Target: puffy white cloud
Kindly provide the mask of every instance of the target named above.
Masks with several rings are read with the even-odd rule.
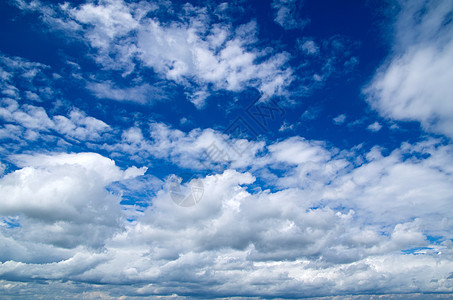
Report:
[[[446,216],[442,216],[443,212],[451,209],[451,197],[452,193],[449,162],[452,158],[451,145],[444,145],[430,141],[414,145],[405,144],[399,149],[394,150],[388,157],[376,153],[377,149],[373,149],[367,157],[369,161],[341,177],[324,191],[324,198],[344,203],[361,212],[362,218],[372,221],[390,225],[396,222],[406,222],[419,217],[419,221],[425,232],[429,232],[433,235],[439,235],[439,230],[443,230],[442,236],[451,236],[447,232],[452,225]],[[426,158],[418,157],[423,154],[430,156]]]
[[[104,144],[103,148],[119,154],[124,153],[130,154],[142,158],[152,157],[162,159],[167,159],[174,163],[180,167],[199,170],[222,170],[228,166],[235,168],[244,168],[258,163],[254,159],[264,147],[264,142],[255,141],[251,141],[232,136],[210,129],[194,129],[187,133],[177,129],[174,129],[167,125],[162,123],[150,123],[150,137],[144,137],[141,129],[137,127],[130,128],[122,133],[122,138],[121,142],[112,144]]]
[[[453,50],[453,24],[450,19],[453,12],[453,5],[451,1],[437,1],[433,2],[417,1],[400,1],[401,8],[394,25],[395,29],[394,48],[387,61],[377,72],[368,87],[364,90],[368,101],[381,115],[395,120],[408,121],[419,121],[424,129],[428,131],[443,134],[449,137],[453,137],[453,85],[453,59],[451,54]]]
[[[60,260],[45,264],[35,262],[19,263],[26,260],[19,255],[5,254],[6,260],[0,266],[1,275],[8,280],[19,278],[30,280],[35,277],[51,280],[57,279],[106,284],[110,296],[135,295],[147,296],[174,293],[182,295],[199,287],[208,295],[221,297],[230,294],[232,289],[242,295],[295,296],[302,294],[321,296],[341,293],[352,288],[355,293],[364,293],[370,290],[400,293],[413,291],[410,285],[415,284],[420,292],[452,292],[448,277],[452,271],[451,246],[447,241],[437,245],[428,245],[425,234],[430,225],[423,220],[439,224],[439,218],[426,220],[426,214],[419,214],[419,219],[407,222],[395,217],[402,209],[397,209],[375,216],[363,215],[365,209],[354,203],[382,201],[358,190],[356,195],[350,194],[349,200],[340,204],[355,208],[343,210],[336,208],[335,202],[325,203],[322,191],[329,188],[327,184],[320,188],[287,189],[276,192],[248,190],[256,179],[251,173],[228,170],[223,173],[204,177],[204,197],[197,206],[186,208],[175,205],[168,190],[162,189],[152,200],[152,205],[139,214],[134,223],[124,223],[125,229],[106,241],[104,253],[94,253],[85,249],[60,253]],[[406,152],[423,151],[432,153],[433,161],[412,159],[404,163],[410,172],[413,166],[423,167],[434,166],[448,157],[444,147],[431,142],[421,145],[403,145]],[[366,176],[353,173],[341,177],[365,180],[362,185],[373,190],[382,182],[373,175]],[[102,170],[108,170],[106,178],[124,177],[125,173],[116,169],[110,160],[104,159]],[[388,169],[393,165],[403,164],[400,160],[383,157],[377,161]],[[423,253],[406,254],[399,252],[410,247],[426,247]],[[91,169],[92,157],[80,158],[76,155],[78,163]],[[59,165],[73,160],[64,156],[50,164]],[[28,164],[40,166],[50,162],[40,160],[33,158]],[[130,283],[120,291],[114,289],[114,284]],[[376,160],[357,169],[373,168]],[[290,141],[300,148],[303,140]],[[300,163],[308,162],[307,157],[296,160]],[[329,160],[329,155],[323,154],[323,160]],[[131,131],[128,136],[135,140]],[[419,207],[420,213],[426,207]],[[391,224],[387,228],[381,224]],[[434,204],[438,199],[431,198]],[[451,191],[442,191],[448,195]]]
[[[119,204],[120,199],[107,192],[104,188],[112,182],[142,175],[146,172],[146,168],[138,169],[134,167],[123,171],[118,168],[113,161],[98,154],[92,153],[81,153],[77,154],[31,155],[17,155],[10,158],[19,169],[3,176],[0,180],[0,214],[4,216],[19,216],[19,227],[13,230],[15,239],[27,241],[40,242],[66,248],[72,248],[82,244],[95,247],[101,247],[105,238],[110,235],[121,227],[121,212]]]
[[[21,125],[16,128],[20,135],[24,137],[28,140],[36,140],[39,138],[47,138],[47,135],[52,136],[51,131],[57,132],[69,139],[73,139],[85,141],[94,140],[100,140],[103,134],[110,131],[110,126],[102,121],[86,115],[85,113],[75,108],[69,113],[68,117],[57,115],[50,117],[44,108],[27,104],[19,105],[17,101],[9,98],[0,99],[0,118],[6,122]],[[7,132],[16,131],[9,126],[5,124],[5,138],[12,138],[10,134],[6,135]]]
[[[301,50],[305,52],[306,54],[310,55],[314,55],[318,53],[319,52],[319,48],[313,40],[305,40],[300,46]]]

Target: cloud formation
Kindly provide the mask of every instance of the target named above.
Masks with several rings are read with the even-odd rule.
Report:
[[[144,3],[128,3],[121,0],[113,0],[96,3],[87,3],[73,7],[69,5],[49,6],[37,1],[31,3],[19,2],[22,9],[41,12],[43,20],[50,25],[59,25],[56,29],[75,34],[88,43],[93,51],[94,60],[104,68],[123,71],[123,76],[127,76],[136,69],[137,61],[143,66],[149,67],[162,78],[176,82],[188,90],[191,100],[198,109],[204,107],[208,94],[204,91],[208,88],[215,91],[222,90],[237,92],[252,87],[257,88],[267,98],[285,93],[285,89],[293,80],[293,71],[287,64],[290,58],[288,53],[275,51],[269,47],[263,51],[252,49],[257,42],[258,28],[253,20],[234,29],[228,22],[217,22],[208,14],[206,9],[187,4],[181,8],[173,7],[181,12],[178,18],[170,22],[159,21],[159,5]],[[135,92],[142,93],[151,88],[145,83],[137,87],[120,90],[99,83],[87,85],[97,96],[117,100],[132,100],[141,103],[148,102],[139,95],[134,96]],[[65,22],[70,22],[75,26],[65,26]],[[53,18],[45,18],[50,11]]]
[[[400,10],[394,25],[394,45],[393,50],[387,61],[377,72],[370,84],[364,91],[371,106],[377,110],[382,116],[396,120],[409,121],[418,121],[425,130],[453,137],[453,98],[453,88],[450,84],[453,80],[453,59],[451,55],[453,51],[453,24],[450,19],[453,12],[453,4],[448,1],[399,1]]]

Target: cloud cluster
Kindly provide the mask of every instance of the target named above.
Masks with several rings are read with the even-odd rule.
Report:
[[[123,155],[126,154],[135,157],[139,160],[151,157],[168,160],[181,167],[190,169],[201,170],[223,170],[225,167],[240,168],[248,167],[257,163],[256,159],[259,153],[263,150],[264,142],[252,141],[233,136],[210,129],[194,129],[187,133],[177,129],[174,129],[167,125],[162,123],[151,123],[149,127],[149,136],[145,136],[139,127],[134,127],[124,130],[121,136],[121,140],[116,143],[103,145],[103,149]]]
[[[224,90],[237,92],[253,86],[267,97],[285,94],[285,89],[293,79],[293,71],[287,64],[290,58],[287,52],[277,52],[270,48],[260,50],[256,47],[258,30],[256,22],[252,21],[233,29],[227,21],[219,21],[208,14],[206,8],[195,7],[189,4],[179,7],[170,8],[177,11],[175,19],[169,22],[159,21],[161,11],[158,4],[136,3],[128,3],[121,0],[111,0],[94,3],[87,3],[72,7],[68,5],[52,6],[36,1],[30,3],[20,2],[19,8],[26,10],[39,11],[43,16],[44,21],[69,34],[78,36],[92,47],[94,60],[104,68],[123,71],[123,77],[131,74],[136,68],[137,62],[142,67],[149,67],[160,77],[180,84],[189,92],[189,98],[198,109],[203,107],[209,94],[207,90]],[[109,89],[108,82],[88,85],[97,96],[117,100],[129,100],[145,103],[143,96],[129,94],[137,92],[141,93],[151,88],[145,81],[141,85],[124,90]],[[219,11],[225,10],[225,4],[215,8]],[[63,22],[69,22],[78,26],[65,26]]]
[[[12,217],[17,214],[20,227],[2,226],[2,238],[10,250],[20,247],[23,251],[5,252],[0,269],[3,278],[10,281],[19,278],[32,282],[34,278],[105,284],[113,287],[107,291],[110,295],[164,295],[172,293],[195,296],[198,290],[213,297],[230,295],[232,288],[239,295],[296,296],[301,294],[315,296],[340,294],[344,291],[362,293],[370,290],[400,293],[413,291],[411,285],[415,281],[419,291],[451,292],[451,223],[448,218],[452,194],[451,169],[446,162],[451,160],[452,148],[433,140],[413,145],[407,144],[385,157],[378,148],[363,154],[363,163],[351,168],[352,162],[342,158],[352,154],[330,149],[320,142],[292,138],[268,146],[269,171],[284,163],[286,173],[279,176],[281,181],[295,177],[311,180],[310,184],[284,188],[274,191],[251,188],[259,178],[248,172],[239,172],[232,169],[202,178],[205,196],[197,206],[186,208],[175,205],[168,189],[159,187],[148,208],[136,210],[133,222],[126,221],[122,216],[118,198],[106,192],[105,186],[116,180],[124,180],[144,173],[145,169],[120,170],[112,160],[93,153],[12,156],[19,169],[4,176],[0,182],[2,194],[12,196],[2,201],[1,214]],[[35,256],[32,245],[42,245],[37,249],[47,249],[47,263]],[[128,282],[129,286],[121,291],[115,291],[114,286]],[[429,241],[429,236],[442,237],[435,244]],[[104,252],[89,250],[101,246]],[[40,228],[39,234],[32,228]]]
[[[3,262],[12,258],[19,261],[26,261],[33,257],[37,250],[33,248],[33,244],[42,245],[37,248],[42,250],[51,246],[57,247],[56,258],[48,248],[47,259],[61,259],[61,250],[85,246],[98,248],[103,246],[104,240],[123,226],[121,212],[119,204],[120,199],[110,194],[105,190],[106,186],[113,182],[145,174],[146,168],[131,168],[123,171],[118,168],[113,161],[98,154],[92,153],[81,153],[77,154],[29,155],[16,155],[9,158],[19,169],[3,176],[0,180],[0,214],[5,217],[11,216],[16,217],[15,226],[2,231],[2,238],[5,244],[5,248],[12,251],[3,252]],[[16,247],[21,251],[13,251]],[[38,258],[45,255],[39,253]]]

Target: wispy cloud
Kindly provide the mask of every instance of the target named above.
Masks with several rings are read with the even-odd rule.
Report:
[[[307,18],[301,17],[300,12],[302,10],[302,6],[304,1],[292,0],[273,0],[272,5],[273,10],[274,8],[274,17],[275,15],[274,21],[287,30],[294,29],[302,29],[311,21]]]

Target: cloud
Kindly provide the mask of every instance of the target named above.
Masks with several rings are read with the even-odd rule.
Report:
[[[373,123],[369,125],[368,125],[367,129],[374,132],[378,132],[382,127],[382,125],[378,122],[377,121]]]
[[[450,83],[453,79],[453,59],[451,55],[453,51],[453,24],[450,19],[453,12],[453,4],[449,1],[428,2],[417,1],[413,2],[401,2],[399,13],[394,24],[394,47],[386,62],[376,73],[372,81],[364,90],[368,103],[383,116],[394,120],[405,121],[419,121],[424,130],[453,137],[453,102],[451,98],[453,94],[453,88]]]
[[[306,40],[300,45],[300,49],[308,55],[315,55],[319,53],[319,48],[313,40]]]
[[[162,78],[183,85],[189,94],[189,98],[198,108],[202,108],[211,92],[219,90],[240,91],[253,86],[267,97],[285,94],[285,88],[293,81],[293,71],[287,64],[290,58],[289,54],[268,48],[263,51],[256,47],[258,30],[256,22],[251,21],[233,29],[231,24],[224,22],[216,22],[207,14],[205,9],[188,5],[175,8],[175,20],[166,23],[159,21],[159,14],[149,17],[158,7],[151,4],[139,3],[127,3],[121,0],[114,0],[95,3],[87,3],[73,7],[69,5],[53,6],[44,6],[39,2],[35,5],[25,5],[21,1],[19,7],[25,10],[36,10],[45,15],[48,10],[52,12],[52,25],[60,15],[60,21],[68,20],[80,26],[60,26],[56,28],[77,36],[92,47],[94,60],[104,68],[111,70],[121,70],[123,76],[127,76],[135,70],[137,60],[141,67],[149,67]],[[152,88],[146,85],[120,90],[105,83],[90,83],[87,87],[99,97],[125,100],[135,95],[138,102],[147,102],[140,95],[144,89],[148,91]]]
[[[77,154],[27,155],[16,155],[9,158],[19,169],[3,176],[0,180],[1,201],[0,208],[0,214],[4,216],[18,216],[19,228],[13,229],[15,240],[52,245],[57,248],[73,248],[83,245],[94,247],[101,247],[105,239],[121,228],[121,211],[119,205],[120,199],[110,194],[105,190],[106,186],[113,182],[144,174],[147,168],[134,168],[123,171],[118,168],[113,161],[98,154],[92,153],[81,153]]]
[[[452,268],[450,241],[453,223],[449,222],[448,214],[451,210],[451,146],[431,139],[415,144],[404,144],[387,156],[381,147],[362,153],[357,149],[339,151],[322,142],[293,137],[282,141],[268,144],[262,158],[249,161],[259,168],[241,172],[230,168],[216,174],[202,176],[204,195],[196,207],[184,208],[176,205],[166,184],[149,177],[132,178],[144,174],[145,168],[120,169],[108,158],[92,153],[40,155],[18,155],[10,158],[19,168],[0,179],[0,195],[10,195],[1,201],[0,211],[3,216],[19,216],[7,222],[17,222],[21,226],[14,228],[0,227],[1,238],[6,246],[0,267],[1,278],[14,281],[19,279],[33,287],[33,277],[52,281],[51,286],[56,287],[63,281],[105,284],[112,296],[131,295],[151,296],[172,293],[183,295],[197,287],[203,288],[204,295],[222,297],[230,294],[232,287],[240,295],[295,296],[302,294],[318,296],[337,294],[353,288],[356,293],[364,293],[370,290],[400,293],[413,291],[406,286],[415,279],[421,292],[449,292],[451,288],[447,280]],[[137,127],[123,132],[123,144],[138,148],[144,142],[156,155],[181,157],[172,161],[186,167],[187,156],[222,136],[211,130],[184,133],[161,124],[152,124],[150,143]],[[119,195],[139,197],[133,202],[147,204],[141,207],[120,203]],[[279,188],[272,191],[255,187],[258,180]],[[118,180],[123,183],[113,185],[114,194],[107,192],[106,187]],[[113,289],[115,284],[128,283],[121,291]],[[430,243],[428,236],[441,237],[436,243]],[[275,176],[261,176],[263,168]],[[362,164],[355,165],[354,159],[361,156]],[[46,258],[35,253],[46,250]],[[103,252],[92,250],[103,246]]]
[[[398,293],[410,292],[409,283],[416,279],[420,292],[449,292],[451,288],[447,279],[451,272],[451,247],[448,240],[450,230],[436,213],[448,214],[448,203],[451,192],[449,174],[451,167],[444,161],[449,159],[449,148],[433,140],[414,145],[407,144],[389,156],[378,156],[353,170],[339,175],[333,182],[271,192],[248,189],[258,179],[249,172],[239,172],[231,169],[219,174],[203,177],[204,197],[198,205],[190,208],[182,208],[173,203],[168,189],[162,188],[151,199],[152,205],[137,214],[133,223],[123,221],[124,230],[117,230],[112,237],[104,239],[104,251],[100,253],[83,248],[58,254],[61,258],[52,263],[18,263],[26,258],[7,252],[0,269],[3,278],[10,280],[20,278],[26,282],[37,276],[42,279],[51,280],[51,286],[59,286],[60,279],[84,283],[101,283],[107,287],[111,296],[130,295],[152,296],[173,293],[183,295],[199,286],[209,297],[222,297],[230,294],[232,287],[239,295],[274,297],[284,295],[294,297],[301,294],[323,296],[341,293],[344,289],[354,288],[355,293],[365,293],[369,290]],[[63,168],[68,176],[76,167],[84,169],[89,178],[79,177],[99,188],[111,180],[128,177],[111,160],[92,154],[16,157],[19,166],[30,165],[34,170]],[[279,161],[299,167],[313,162],[321,165],[336,159],[334,150],[325,149],[322,144],[293,137],[272,148],[272,161]],[[306,154],[290,160],[286,149],[305,149]],[[425,234],[443,235],[446,239],[436,244],[429,244]],[[414,247],[424,249],[424,253],[402,253]],[[431,209],[419,204],[429,194]],[[432,154],[429,158],[415,158],[418,151]],[[115,290],[114,285],[129,282],[121,291]],[[128,137],[136,140],[141,138],[131,132]],[[412,153],[413,157],[404,162],[402,157]],[[111,218],[112,212],[98,217]],[[88,210],[85,199],[80,204]],[[53,242],[42,238],[41,232],[39,241]]]
[[[53,96],[53,81],[51,80],[50,67],[44,64],[36,62],[31,62],[25,59],[18,57],[10,57],[0,52],[0,84],[1,94],[6,97],[16,100],[22,99],[28,99],[36,102],[40,102],[47,100]],[[42,83],[42,86],[37,87],[34,83],[38,81]]]
[[[315,90],[324,87],[328,80],[336,79],[347,74],[351,74],[356,68],[359,63],[359,59],[356,52],[361,46],[360,42],[343,35],[335,35],[325,39],[318,39],[305,37],[297,40],[298,53],[302,53],[298,68],[298,75],[293,81],[292,85],[300,89],[299,93],[305,96],[311,94]]]
[[[292,0],[273,0],[272,5],[273,10],[274,8],[274,17],[275,15],[274,21],[287,30],[294,29],[303,29],[310,21],[309,19],[305,19],[301,17],[299,12],[300,8],[304,1]]]
[[[142,104],[151,104],[155,102],[166,98],[165,94],[162,88],[157,86],[152,86],[148,84],[143,84],[136,86],[132,87],[120,88],[116,87],[112,82],[109,81],[105,82],[87,82],[87,88],[98,98],[105,99],[109,99],[119,101],[127,101],[136,102]]]
[[[263,138],[252,140],[210,128],[199,128],[183,131],[165,123],[130,117],[125,123],[106,123],[71,105],[63,114],[52,108],[45,95],[59,94],[50,83],[48,93],[33,83],[39,78],[46,86],[53,74],[49,67],[17,58],[3,58],[0,71],[1,89],[0,124],[0,246],[0,292],[7,297],[38,295],[42,297],[137,298],[162,296],[179,299],[190,297],[220,298],[237,297],[277,298],[320,297],[337,295],[363,299],[374,293],[379,297],[423,299],[428,294],[452,294],[453,243],[451,214],[453,202],[452,161],[453,146],[443,139],[427,138],[388,149],[366,143],[345,150],[326,142],[297,136],[273,140]],[[250,86],[267,96],[282,94],[295,75],[288,65],[289,54],[259,47],[257,22],[252,21],[235,28],[224,14],[228,7],[226,3],[205,8],[187,4],[179,6],[163,0],[152,4],[107,0],[74,6],[18,2],[22,9],[39,10],[44,21],[86,42],[96,62],[107,72],[119,72],[127,86],[97,75],[90,76],[86,87],[97,97],[148,104],[158,98],[160,87],[144,81],[143,67],[161,82],[181,84],[190,102],[202,109],[214,91],[240,92]],[[355,43],[344,37],[336,36],[327,40],[301,40],[300,48],[318,69],[307,76],[321,86],[330,76],[348,73],[357,62],[352,55]],[[197,205],[183,208],[173,202],[170,175],[183,171],[196,173],[203,184],[203,196]],[[401,43],[419,45],[433,30],[440,38],[433,43],[449,43],[451,38],[438,33],[435,19],[406,35],[396,36]],[[297,16],[287,9],[300,3],[274,0],[275,13],[288,29]],[[419,16],[422,24],[426,14],[438,15],[445,4],[429,4]],[[301,120],[314,120],[322,108],[310,107],[301,116]],[[78,150],[72,153],[50,152],[54,145]],[[401,25],[411,21],[414,14],[401,11]],[[162,8],[175,18],[166,22],[159,18]],[[383,126],[377,121],[367,127],[376,132]],[[394,52],[406,56],[405,47],[395,46]],[[345,114],[333,118],[334,123],[344,124]],[[150,168],[131,166],[130,161],[138,161]],[[175,114],[173,121],[191,125]],[[207,14],[212,7],[217,15],[213,18]],[[283,123],[281,130],[291,129],[291,125]],[[418,7],[408,3],[406,9]]]
[[[345,114],[341,114],[336,117],[334,118],[333,119],[334,124],[339,125],[343,124],[344,123],[346,119],[346,115]]]
[[[137,155],[143,159],[151,157],[168,160],[180,167],[198,170],[222,170],[228,166],[235,168],[243,168],[252,165],[254,159],[264,146],[264,142],[252,141],[239,137],[230,136],[224,133],[210,129],[204,129],[196,128],[187,133],[177,129],[174,129],[163,123],[150,123],[150,137],[143,136],[142,129],[135,127],[125,130],[122,134],[122,138],[121,142],[110,144],[106,144],[102,147],[108,151],[132,155]]]
[[[13,130],[6,130],[5,133],[9,131],[17,131],[19,136],[31,141],[53,137],[55,131],[70,140],[89,141],[96,141],[101,140],[103,134],[111,130],[110,126],[102,121],[86,115],[84,112],[75,108],[70,111],[68,117],[60,115],[49,116],[43,107],[25,104],[20,106],[17,101],[12,99],[5,98],[0,101],[0,117],[3,121],[20,125]],[[7,128],[12,129],[11,125],[5,125],[5,129]],[[10,138],[13,136],[7,135],[5,136]]]
[[[321,108],[319,107],[309,107],[308,109],[304,111],[305,112],[301,115],[300,119],[304,121],[308,121],[316,119],[319,115],[321,111]]]

